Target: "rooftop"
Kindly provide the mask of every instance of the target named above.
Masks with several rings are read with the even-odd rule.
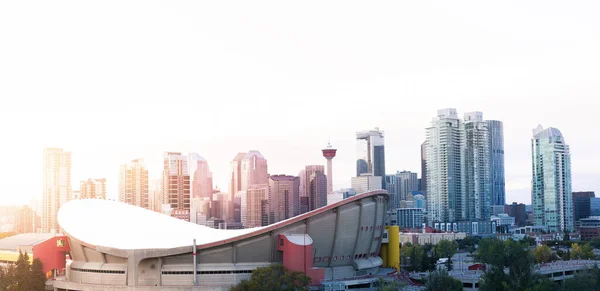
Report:
[[[45,241],[55,236],[54,234],[46,233],[28,233],[24,234],[20,234],[5,238],[0,240],[0,250],[4,250],[15,251],[21,246],[33,246],[37,244]]]

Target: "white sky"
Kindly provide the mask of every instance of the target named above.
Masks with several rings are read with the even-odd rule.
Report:
[[[107,177],[110,197],[117,197],[118,165],[139,157],[145,158],[153,177],[160,175],[162,151],[196,151],[208,160],[219,188],[228,191],[229,162],[238,152],[257,148],[268,160],[270,174],[297,174],[305,164],[325,164],[320,152],[330,137],[339,154],[334,160],[334,188],[348,187],[355,172],[355,132],[378,126],[386,133],[386,166],[389,173],[404,169],[420,172],[420,147],[427,126],[438,108],[455,107],[462,113],[475,110],[484,111],[484,118],[504,120],[505,140],[507,201],[530,202],[530,131],[538,124],[560,128],[572,150],[573,190],[600,190],[600,134],[595,123],[600,93],[600,1],[382,1],[374,2],[338,1],[264,1],[0,1],[0,150],[4,155],[0,163],[0,204],[27,203],[33,196],[41,196],[43,147],[62,147],[73,152],[73,185],[88,177]]]

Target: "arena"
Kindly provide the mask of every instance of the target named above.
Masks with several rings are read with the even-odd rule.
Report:
[[[378,190],[358,195],[281,222],[264,227],[235,230],[220,230],[197,225],[144,209],[114,201],[90,199],[70,201],[59,210],[58,219],[61,228],[68,239],[71,260],[67,263],[65,280],[57,280],[53,285],[55,290],[227,290],[244,279],[249,279],[254,268],[276,263],[284,264],[288,269],[301,271],[312,277],[312,285],[317,289],[328,282],[348,280],[360,282],[362,278],[369,278],[378,273],[384,263],[380,254],[383,237],[387,236],[384,219],[389,197],[386,191]],[[384,255],[391,250],[384,249]]]

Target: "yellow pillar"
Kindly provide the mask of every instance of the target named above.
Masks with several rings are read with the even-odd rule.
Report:
[[[387,256],[388,254],[387,263],[388,267],[392,267],[396,268],[396,270],[400,271],[400,249],[399,230],[399,226],[387,226],[388,232],[388,237],[389,241],[387,249]]]
[[[387,253],[388,244],[384,243],[381,246],[381,255],[383,262],[382,268],[383,267],[388,267],[388,251]]]

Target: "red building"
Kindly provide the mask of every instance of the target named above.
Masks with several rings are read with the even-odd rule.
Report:
[[[0,240],[0,262],[4,262],[4,264],[16,263],[20,252],[25,252],[29,254],[30,262],[37,258],[43,263],[43,269],[45,273],[52,273],[56,271],[57,274],[62,274],[66,266],[66,254],[70,251],[68,241],[66,236],[58,236],[50,234],[30,233],[26,233],[5,238]]]

